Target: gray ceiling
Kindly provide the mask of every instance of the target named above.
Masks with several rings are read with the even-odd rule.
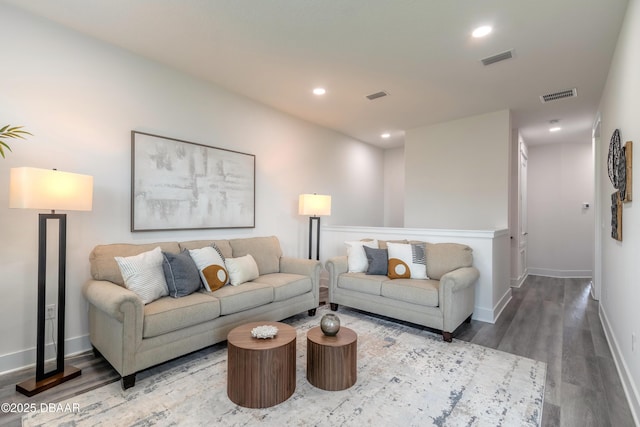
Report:
[[[513,112],[514,124],[529,144],[550,143],[560,141],[590,141],[593,123],[628,0],[322,0],[3,0],[78,31],[207,80],[282,111],[382,147],[402,146],[406,129],[508,108]],[[579,96],[542,104],[539,96],[575,87]],[[488,66],[481,65],[481,59],[513,48],[514,58]],[[469,33],[480,24],[492,24],[494,32],[484,39],[473,39]],[[550,120],[558,119],[563,131],[553,134],[548,131]],[[365,96],[383,90],[390,95],[371,102]],[[310,92],[316,86],[324,86],[328,92],[320,99]],[[389,131],[393,137],[381,140],[380,133]]]

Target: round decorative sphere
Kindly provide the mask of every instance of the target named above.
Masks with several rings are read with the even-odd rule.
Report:
[[[340,320],[337,315],[332,313],[328,313],[323,316],[321,320],[320,325],[321,329],[325,335],[330,336],[335,336],[338,332],[340,328]]]

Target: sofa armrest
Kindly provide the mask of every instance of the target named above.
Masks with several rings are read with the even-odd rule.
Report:
[[[133,292],[121,286],[108,281],[90,280],[83,286],[82,293],[89,303],[89,325],[91,342],[119,373],[122,377],[136,372],[136,354],[142,342],[144,310],[144,306],[140,298]]]
[[[90,280],[84,284],[82,291],[84,296],[88,302],[106,314],[120,322],[124,322],[125,313],[132,312],[142,320],[144,307],[143,303],[135,293],[123,287],[108,281],[94,280]]]
[[[347,256],[337,256],[330,259],[326,261],[325,266],[329,274],[329,285],[328,294],[329,302],[334,303],[334,292],[337,287],[337,283],[339,275],[348,272],[348,260]]]
[[[451,332],[473,313],[475,302],[475,283],[479,276],[479,272],[477,268],[473,267],[464,267],[452,271],[442,276],[440,280],[439,297],[439,303],[443,312],[444,320],[444,331]]]
[[[280,273],[298,274],[310,277],[312,282],[312,291],[316,306],[319,305],[320,272],[322,268],[320,261],[299,258],[287,257],[280,257]]]

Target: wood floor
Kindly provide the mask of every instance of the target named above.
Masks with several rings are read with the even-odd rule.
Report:
[[[459,339],[546,362],[547,372],[543,419],[543,426],[610,427],[634,426],[630,410],[598,317],[598,303],[590,299],[588,279],[560,279],[530,276],[520,289],[513,289],[513,298],[495,324],[473,321],[469,324],[463,324],[453,337]],[[30,369],[0,376],[0,403],[33,403],[39,408],[41,403],[57,402],[118,380],[116,372],[105,362],[88,353],[68,359],[70,364],[83,369],[80,377],[30,398],[15,392],[15,384],[33,376],[34,370]],[[20,414],[8,414],[0,411],[0,426],[21,426]],[[140,374],[140,380],[145,376],[146,371]],[[326,299],[326,289],[321,295]],[[180,363],[181,359],[169,363]],[[196,357],[196,354],[184,358]]]
[[[513,288],[513,298],[494,325],[473,321],[469,324],[463,324],[453,337],[467,341],[526,357],[546,362],[547,368],[542,426],[611,427],[635,426],[598,314],[598,303],[590,298],[590,279],[564,279],[529,276],[521,288]]]

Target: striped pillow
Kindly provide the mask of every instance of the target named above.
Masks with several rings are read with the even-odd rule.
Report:
[[[163,296],[168,295],[168,289],[162,265],[164,260],[160,246],[154,249],[135,256],[125,257],[114,257],[119,267],[123,277],[126,288],[137,294],[145,305]]]

